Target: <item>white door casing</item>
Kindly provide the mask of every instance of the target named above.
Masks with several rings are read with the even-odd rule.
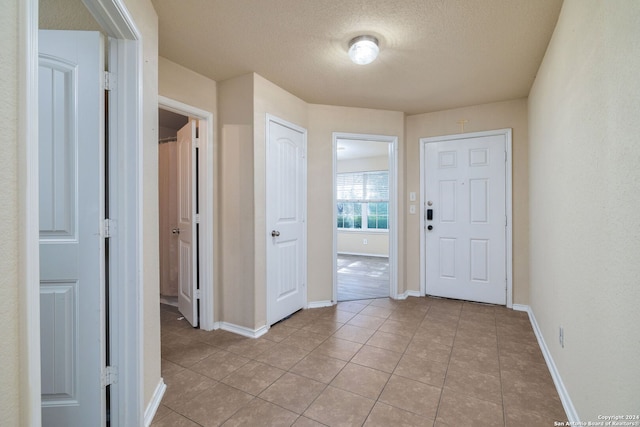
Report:
[[[359,141],[385,142],[389,144],[388,158],[389,184],[388,230],[389,244],[389,257],[390,297],[396,299],[406,298],[406,294],[400,295],[398,291],[398,180],[398,136],[333,132],[332,136],[333,142],[333,204],[335,208],[337,201],[336,180],[338,164],[337,149],[338,140],[343,139]],[[337,256],[338,252],[337,245],[337,210],[333,208],[333,280],[332,303],[336,303],[338,294],[337,263]]]
[[[197,309],[197,270],[196,265],[197,259],[195,255],[197,242],[197,227],[195,223],[197,198],[195,180],[195,172],[193,167],[196,163],[196,127],[197,121],[191,119],[177,134],[178,189],[178,227],[176,231],[179,239],[178,255],[179,259],[179,273],[178,302],[179,310],[193,327],[198,326]]]
[[[510,140],[510,132],[467,134],[448,137],[423,139],[423,210],[425,293],[429,295],[504,305],[510,303],[510,296],[506,293],[510,283],[508,279],[510,271],[507,267],[510,261],[508,244],[510,217],[510,200],[507,196],[508,147]]]
[[[306,130],[283,120],[267,115],[266,126],[267,149],[266,162],[267,276],[267,321],[269,326],[304,307],[306,302]]]
[[[105,261],[103,228],[104,208],[104,93],[102,88],[104,48],[102,36],[97,32],[63,31],[39,31],[39,150],[40,284],[41,366],[42,418],[44,426],[99,426],[105,424],[105,388],[100,381],[105,362]]]
[[[199,291],[198,308],[198,324],[200,329],[209,331],[218,327],[214,319],[214,292],[215,284],[214,263],[206,261],[213,259],[214,239],[216,235],[214,224],[214,211],[217,190],[214,185],[215,167],[215,138],[213,113],[209,112],[160,95],[157,100],[160,108],[198,120],[198,160],[197,175],[198,186],[201,190],[198,194],[198,249],[199,265],[197,270]]]

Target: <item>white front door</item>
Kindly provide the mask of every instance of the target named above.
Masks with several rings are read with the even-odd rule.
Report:
[[[105,389],[100,382],[105,362],[105,247],[102,229],[104,214],[104,93],[101,86],[104,52],[102,36],[97,32],[59,31],[39,31],[39,181],[41,354],[42,420],[44,426],[102,426],[106,421]]]
[[[270,325],[304,307],[306,296],[306,226],[305,222],[306,190],[306,130],[271,116],[267,116],[266,210],[267,238],[267,320]]]
[[[426,293],[430,295],[505,305],[506,301],[507,276],[506,267],[506,138],[504,134],[469,137],[460,134],[460,138],[425,143],[425,189]]]
[[[179,310],[193,327],[198,326],[197,295],[197,272],[196,264],[197,258],[194,254],[197,244],[197,227],[195,223],[197,198],[195,180],[194,166],[196,162],[196,120],[191,120],[177,133],[178,189],[178,229],[174,231],[178,233],[179,241],[178,255],[179,259],[179,276],[178,300]]]

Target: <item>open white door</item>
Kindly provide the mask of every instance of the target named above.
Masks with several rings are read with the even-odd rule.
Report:
[[[267,233],[267,320],[270,325],[304,307],[306,298],[306,232],[305,217],[306,195],[306,130],[271,116],[267,116],[267,144],[266,187]]]
[[[102,87],[104,49],[101,34],[96,32],[62,31],[39,31],[39,180],[41,355],[42,418],[43,426],[102,426],[106,423],[105,389],[101,380],[105,363],[105,263],[103,226],[104,210],[104,94]]]
[[[198,326],[197,293],[197,259],[195,255],[197,246],[197,225],[195,221],[197,210],[197,199],[194,168],[196,161],[196,120],[190,120],[190,122],[177,132],[178,174],[178,228],[174,231],[179,237],[179,277],[178,300],[179,310],[194,328]]]
[[[471,136],[461,135],[457,138],[449,137],[439,141],[431,137],[425,145],[425,186],[426,294],[431,295],[504,305],[506,301],[507,283],[507,249],[506,236],[507,224],[506,201],[506,134],[500,134]]]

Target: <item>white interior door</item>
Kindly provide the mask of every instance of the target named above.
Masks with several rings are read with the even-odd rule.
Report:
[[[197,198],[196,191],[194,167],[196,163],[196,120],[191,120],[177,133],[178,181],[178,227],[176,231],[179,237],[179,281],[178,300],[179,310],[194,327],[198,325],[197,294],[196,255],[197,236],[196,238],[197,227],[195,223]]]
[[[267,116],[267,207],[267,320],[270,325],[304,307],[306,296],[306,269],[305,265],[306,251],[305,207],[306,203],[306,130],[272,117]]]
[[[506,261],[506,144],[504,135],[490,135],[479,137],[467,137],[427,143],[425,148],[425,208],[426,258],[426,293],[431,295],[505,305],[507,284]]]
[[[104,239],[102,235],[104,211],[104,94],[101,84],[104,67],[103,39],[98,32],[61,31],[39,31],[39,179],[41,354],[42,418],[44,426],[97,426],[106,425],[105,390],[101,383],[101,374],[105,365]]]

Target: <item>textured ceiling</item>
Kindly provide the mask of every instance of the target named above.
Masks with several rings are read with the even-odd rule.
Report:
[[[562,0],[223,0],[152,0],[159,17],[159,54],[218,82],[250,72],[255,72],[304,100],[311,103],[395,110],[412,114],[519,98],[527,96],[559,15]],[[346,53],[349,39],[361,34],[372,34],[380,40],[380,56],[373,64],[363,66],[351,63]]]

